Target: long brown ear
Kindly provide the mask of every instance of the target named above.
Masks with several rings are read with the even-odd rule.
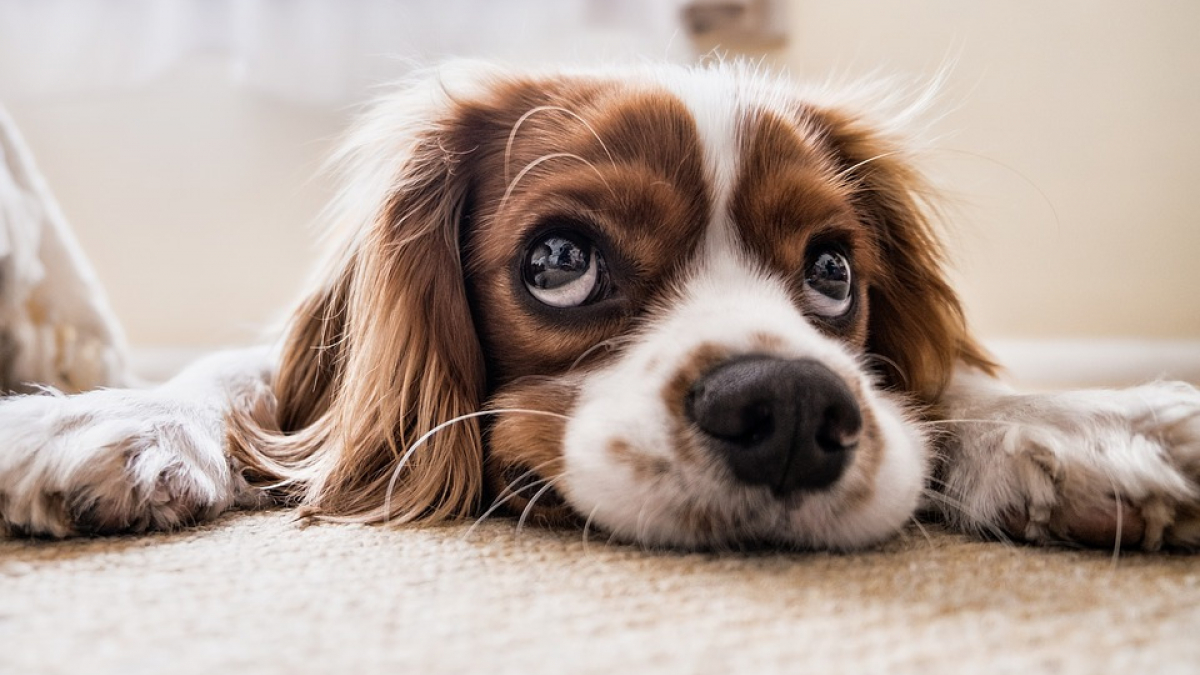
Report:
[[[347,187],[335,212],[343,238],[319,285],[291,319],[272,395],[234,408],[229,427],[231,452],[253,484],[267,486],[321,518],[372,522],[454,517],[474,511],[482,488],[482,449],[479,425],[471,418],[432,433],[437,425],[480,408],[485,378],[483,362],[466,297],[458,248],[459,228],[470,180],[446,136],[454,128],[453,105],[443,90],[427,83],[380,104],[352,137],[342,161],[348,166]]]
[[[930,222],[927,185],[901,143],[862,119],[847,113],[827,110],[814,113],[820,125],[827,131],[828,139],[843,160],[845,178],[852,186],[857,207],[878,238],[884,270],[869,290],[868,352],[882,357],[878,370],[890,386],[908,391],[927,404],[936,402],[949,380],[957,361],[990,373],[997,368],[969,332],[959,299],[945,277],[943,248]]]

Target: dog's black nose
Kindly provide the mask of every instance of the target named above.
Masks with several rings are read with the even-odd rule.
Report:
[[[858,443],[862,428],[862,417],[854,395],[840,377],[815,359],[789,360],[766,357],[749,357],[728,361],[695,381],[686,400],[686,414],[707,436],[710,446],[724,458],[738,479],[747,484],[769,486],[776,495],[783,496],[798,490],[815,490],[829,486],[840,477]]]

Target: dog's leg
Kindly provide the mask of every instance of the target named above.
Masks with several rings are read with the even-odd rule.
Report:
[[[207,520],[234,506],[254,506],[265,502],[260,493],[248,487],[225,453],[225,418],[233,401],[261,392],[271,382],[274,358],[268,348],[225,352],[202,359],[165,384],[146,390],[105,389],[72,396],[50,394],[21,396],[0,400],[0,531],[59,537],[92,533],[135,532],[168,528]]]
[[[1182,382],[1160,382],[1127,389],[1021,394],[975,371],[960,368],[943,399],[943,421],[935,423],[944,441],[931,501],[959,529],[979,534],[1000,533],[1034,543],[1070,542],[1094,546],[1135,545],[1150,551],[1164,546],[1200,546],[1200,390]]]

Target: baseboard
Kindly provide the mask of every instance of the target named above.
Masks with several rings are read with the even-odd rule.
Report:
[[[1174,340],[1123,340],[1101,339],[1045,340],[999,339],[987,341],[987,346],[1005,368],[1013,382],[1036,388],[1063,386],[1095,387],[1128,385],[1159,379],[1178,379],[1200,384],[1200,341]],[[132,351],[131,361],[134,372],[150,381],[160,381],[168,378],[188,363],[215,349],[158,346],[137,348]]]
[[[207,354],[224,349],[219,347],[135,346],[130,351],[130,368],[136,376],[149,382],[162,382],[171,377],[188,364]]]
[[[999,339],[987,341],[987,345],[1015,382],[1033,387],[1072,386],[1086,387],[1130,385],[1161,379],[1171,379],[1200,383],[1200,341],[1178,340],[1096,339],[1042,340]]]

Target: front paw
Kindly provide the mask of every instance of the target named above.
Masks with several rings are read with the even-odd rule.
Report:
[[[1156,383],[1119,391],[1092,391],[1005,397],[971,413],[972,420],[959,422],[959,450],[971,459],[952,468],[946,478],[947,492],[961,504],[954,518],[966,521],[971,528],[999,527],[1014,538],[1037,543],[1071,542],[1093,546],[1138,546],[1147,551],[1167,546],[1192,548],[1200,545],[1200,392],[1185,383]]]
[[[0,401],[0,531],[52,537],[168,529],[211,518],[233,504],[233,476],[224,458],[220,424],[184,404],[163,399],[150,391],[101,390],[70,397],[54,395],[25,396]]]

